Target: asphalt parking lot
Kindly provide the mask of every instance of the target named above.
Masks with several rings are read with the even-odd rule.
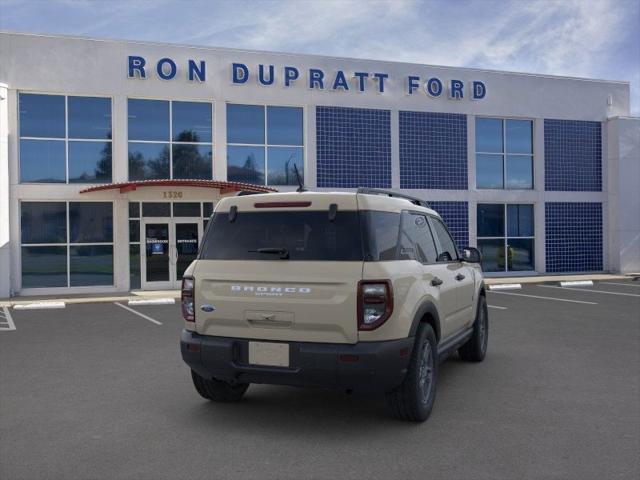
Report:
[[[0,310],[0,479],[63,479],[338,478],[563,479],[640,479],[640,281],[619,280],[570,289],[550,285],[525,285],[521,290],[487,294],[491,319],[488,357],[482,364],[466,364],[454,358],[441,365],[435,409],[426,424],[403,423],[388,417],[381,397],[333,391],[253,385],[241,403],[229,405],[212,404],[197,396],[180,356],[178,340],[182,324],[178,305],[121,307],[112,303],[70,305],[60,310]]]

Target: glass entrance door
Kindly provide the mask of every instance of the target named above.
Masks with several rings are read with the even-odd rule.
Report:
[[[143,276],[145,287],[143,288],[154,289],[171,288],[171,270],[170,233],[171,221],[154,221],[145,224],[143,229],[145,250],[143,258]]]
[[[149,290],[176,289],[180,288],[182,277],[186,269],[197,256],[198,248],[202,233],[202,221],[198,218],[163,219],[143,220],[142,232],[144,236],[143,242],[145,249],[142,259],[142,274],[141,283],[142,289]]]
[[[202,222],[198,220],[190,221],[181,220],[176,221],[174,231],[175,259],[175,278],[176,288],[180,288],[180,285],[184,272],[191,263],[196,257],[198,252],[199,240],[201,236],[200,230]]]

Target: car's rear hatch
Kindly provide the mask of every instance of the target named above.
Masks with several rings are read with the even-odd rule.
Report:
[[[195,300],[197,332],[207,335],[272,340],[337,343],[355,343],[357,339],[357,285],[362,276],[362,244],[355,194],[326,195],[309,193],[291,193],[235,197],[221,201],[208,228],[199,258],[193,273],[196,280]]]

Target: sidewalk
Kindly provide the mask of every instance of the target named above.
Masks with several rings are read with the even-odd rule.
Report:
[[[10,307],[17,305],[41,302],[63,302],[67,304],[96,303],[121,302],[130,300],[175,299],[180,299],[180,290],[160,290],[158,291],[141,291],[100,294],[91,294],[32,296],[28,296],[0,299],[0,307]],[[640,273],[623,275],[619,274],[591,274],[569,275],[545,275],[537,276],[493,277],[485,278],[485,285],[513,284],[518,283],[522,284],[537,283],[555,283],[563,281],[593,280],[591,281],[630,279],[636,277],[640,277]]]

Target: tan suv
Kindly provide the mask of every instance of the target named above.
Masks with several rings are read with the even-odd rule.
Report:
[[[463,360],[481,362],[487,350],[488,318],[479,252],[467,247],[460,254],[442,219],[421,200],[382,190],[359,189],[357,193],[296,192],[236,196],[220,200],[210,221],[197,259],[185,272],[182,289],[182,307],[185,325],[181,338],[182,359],[190,366],[196,391],[206,399],[226,402],[239,400],[251,383],[330,387],[384,392],[392,414],[401,419],[425,421],[433,407],[439,361],[457,350]]]

